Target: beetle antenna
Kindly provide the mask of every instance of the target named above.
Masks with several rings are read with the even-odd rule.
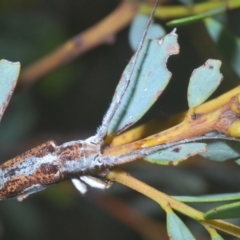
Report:
[[[108,129],[108,127],[116,112],[119,106],[128,87],[135,69],[136,64],[140,53],[142,49],[144,41],[145,41],[148,30],[152,22],[153,17],[158,4],[158,0],[156,0],[156,1],[152,10],[146,27],[136,52],[134,56],[132,58],[130,64],[131,64],[129,73],[121,89],[116,97],[112,102],[103,119],[103,121],[100,127],[99,127],[95,136],[95,140],[97,144],[98,143],[102,142],[105,137],[106,137]]]

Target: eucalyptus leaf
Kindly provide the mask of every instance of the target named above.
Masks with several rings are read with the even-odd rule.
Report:
[[[18,62],[10,62],[6,60],[0,60],[0,92],[1,90],[0,99],[0,120],[1,120],[6,108],[7,107],[12,94],[14,89],[19,75],[20,69],[20,63]]]
[[[171,196],[175,199],[182,202],[220,202],[227,201],[240,200],[240,192],[236,193],[234,193],[218,194],[207,195],[197,196]]]
[[[177,35],[174,30],[163,38],[159,40],[146,40],[140,52],[128,87],[119,107],[118,108],[108,128],[108,134],[119,133],[132,125],[143,116],[146,112],[158,98],[164,90],[168,83],[172,75],[166,67],[166,62],[169,56],[179,52],[179,46],[177,42]],[[130,74],[134,60],[131,60],[125,69],[118,85],[111,104],[112,106],[118,100],[118,96]]]
[[[145,28],[148,22],[149,18],[148,16],[139,13],[139,14],[136,15],[131,24],[129,32],[129,42],[131,47],[133,51],[136,51],[140,41]],[[146,37],[148,39],[158,39],[163,37],[166,33],[165,29],[159,24],[154,24],[152,23],[149,28]]]
[[[236,202],[234,203],[226,204],[215,208],[208,211],[204,214],[204,218],[207,219],[224,219],[239,218],[240,216],[240,202]]]
[[[195,240],[194,236],[192,234],[185,224],[182,221],[174,212],[171,211],[167,213],[167,230],[169,237],[169,239],[174,240]]]
[[[166,25],[170,27],[175,27],[184,25],[188,25],[202,20],[206,18],[210,17],[224,13],[227,9],[225,5],[224,5],[217,8],[195,15],[178,19],[174,19],[174,20],[168,22]],[[185,1],[187,0],[183,0]]]
[[[206,144],[204,143],[185,143],[187,144],[182,144],[159,151],[153,154],[151,154],[144,158],[144,160],[150,162],[165,165],[177,165],[179,162],[189,158],[190,157],[195,155],[206,151]]]
[[[239,144],[238,142],[228,141],[228,142],[216,140],[217,141],[209,142],[207,146],[207,150],[205,153],[201,153],[200,155],[208,159],[221,162],[228,160],[234,160],[236,161],[240,159],[240,151]]]
[[[223,76],[220,72],[221,61],[217,60],[209,59],[204,65],[194,70],[190,79],[189,85],[188,88],[188,102],[189,108],[192,108],[197,106],[201,104],[209,98],[213,92],[214,92],[221,82],[223,78]]]

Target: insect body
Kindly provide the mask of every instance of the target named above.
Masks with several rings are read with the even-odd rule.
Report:
[[[47,142],[21,155],[6,162],[0,166],[0,200],[4,199],[15,198],[22,200],[30,194],[40,191],[51,185],[55,184],[66,179],[71,179],[76,188],[82,193],[86,192],[88,186],[105,189],[111,186],[111,182],[104,180],[104,179],[112,167],[121,164],[139,159],[156,152],[162,149],[184,143],[208,139],[221,139],[221,137],[201,137],[183,140],[166,144],[146,148],[143,143],[137,145],[136,149],[128,153],[114,156],[106,156],[102,154],[104,146],[104,140],[108,133],[112,122],[118,121],[118,114],[116,113],[124,97],[130,91],[129,85],[134,81],[131,81],[132,76],[140,74],[139,68],[136,70],[137,74],[134,73],[137,61],[140,54],[147,31],[150,25],[156,6],[156,4],[151,14],[148,24],[136,53],[129,63],[129,70],[122,80],[112,102],[105,116],[101,125],[95,135],[85,140],[71,141],[58,146],[52,141]],[[178,49],[178,45],[168,40],[170,45],[165,46],[164,50],[168,51],[167,57],[172,54]],[[121,130],[125,129],[134,122],[132,111],[129,116],[126,114],[129,118]],[[146,94],[151,85],[156,86],[150,82],[140,94],[142,99],[147,99]],[[163,39],[154,43],[154,46],[163,46],[166,41]],[[168,36],[176,38],[175,30]],[[153,75],[153,68],[145,77]],[[169,76],[169,72],[167,71],[160,75]],[[222,137],[222,139],[236,140],[231,138]],[[137,105],[142,103],[137,98]],[[154,60],[150,65],[154,68]],[[169,79],[165,79],[164,87]],[[157,97],[159,94],[159,88],[157,88]],[[162,59],[164,66],[166,59]],[[146,56],[145,52],[141,57]]]
[[[108,166],[112,164],[111,159],[113,163],[115,159],[108,157],[108,162],[103,162],[100,150],[100,144],[96,144],[91,142],[92,137],[84,141],[74,141],[68,142],[62,145],[58,146],[52,141],[47,142],[13,159],[6,162],[0,166],[0,199],[17,197],[20,200],[26,197],[30,194],[44,189],[48,186],[59,182],[70,177],[72,179],[74,184],[80,192],[84,193],[87,189],[85,184],[100,188],[106,188],[111,185],[89,175],[92,175],[98,172],[100,168],[103,169],[105,164]]]
[[[8,161],[1,165],[0,170],[0,199],[15,197],[19,197],[19,199],[30,194],[44,189],[47,185],[52,184],[55,182],[59,182],[62,178],[62,176],[59,171],[59,167],[56,161],[55,142],[49,141],[13,159]]]
[[[157,4],[157,1],[151,13],[147,27],[145,30],[137,51],[130,63],[130,71],[124,81],[122,82],[121,89],[115,97],[110,106],[96,135],[85,140],[74,141],[68,142],[58,146],[52,141],[47,142],[21,155],[6,162],[0,166],[0,199],[16,198],[21,201],[30,194],[40,191],[51,185],[70,178],[77,189],[82,193],[87,192],[87,186],[104,189],[111,186],[111,182],[102,180],[102,177],[106,176],[111,167],[125,162],[132,161],[144,155],[140,152],[118,156],[102,156],[102,149],[105,138],[107,134],[109,125],[115,114],[128,87],[135,68],[138,57],[141,50]]]

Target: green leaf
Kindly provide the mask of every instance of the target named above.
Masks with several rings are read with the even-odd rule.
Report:
[[[169,239],[174,240],[193,240],[195,239],[193,235],[192,235],[190,231],[182,221],[174,212],[171,211],[167,213],[167,229],[169,237]]]
[[[182,202],[212,202],[227,201],[240,200],[240,192],[236,193],[218,194],[209,195],[197,196],[171,196],[175,199]]]
[[[208,99],[210,95],[214,92],[221,82],[223,78],[222,74],[220,72],[221,61],[217,60],[209,59],[204,65],[194,70],[190,79],[189,85],[188,88],[188,102],[189,108],[192,108],[197,106],[201,104]]]
[[[1,120],[6,108],[7,107],[12,94],[14,89],[19,75],[20,69],[20,63],[16,62],[15,63],[7,61],[8,60],[0,60],[0,120]]]
[[[188,143],[184,144],[181,144],[173,147],[167,148],[169,149],[159,151],[144,158],[145,161],[150,161],[148,162],[155,163],[165,165],[177,165],[179,162],[184,160],[199,153],[205,152],[206,150],[206,144],[204,143]]]
[[[146,112],[158,98],[164,90],[168,83],[171,77],[171,74],[166,67],[166,62],[169,56],[173,54],[177,54],[179,51],[179,46],[177,42],[177,35],[174,31],[167,35],[162,40],[149,40],[145,41],[137,60],[135,68],[128,87],[119,107],[118,107],[117,111],[112,120],[108,129],[108,135],[116,132],[120,133],[121,132],[133,124],[143,116]],[[112,101],[113,103],[118,100],[118,95],[122,88],[123,84],[129,77],[133,60],[131,60],[124,71],[121,78]]]
[[[200,155],[210,160],[222,162],[228,160],[235,160],[235,161],[239,160],[240,156],[240,152],[239,143],[237,142],[226,142],[228,143],[221,141],[216,141],[208,143],[207,147],[207,151],[205,153],[201,153]]]
[[[204,218],[209,220],[210,219],[222,219],[239,218],[240,216],[240,202],[236,202],[234,203],[226,204],[215,208],[208,211],[204,214]]]
[[[240,38],[234,35],[219,22],[213,19],[209,18],[204,20],[205,24],[205,25],[210,37],[217,45],[219,50],[224,57],[230,64],[231,66],[238,75],[239,77],[240,75],[240,67],[239,69],[240,63]]]
[[[177,19],[170,21],[166,24],[167,26],[171,27],[175,27],[179,26],[188,25],[202,20],[206,18],[214,16],[220,14],[224,13],[226,10],[226,6],[222,6],[215,9],[198,14],[193,16]]]
[[[130,27],[129,34],[129,42],[132,49],[132,50],[136,51],[140,41],[145,28],[147,25],[149,18],[150,17],[142,14],[137,14],[133,20]],[[152,23],[149,28],[147,34],[146,38],[149,39],[158,39],[163,37],[166,33],[164,28],[159,24],[154,24]]]

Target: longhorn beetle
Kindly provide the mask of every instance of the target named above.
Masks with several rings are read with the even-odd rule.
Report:
[[[80,140],[67,142],[59,146],[56,145],[54,141],[49,141],[28,151],[27,152],[4,163],[0,167],[0,199],[16,198],[20,201],[27,197],[28,195],[42,190],[53,184],[55,184],[66,179],[71,179],[75,187],[83,194],[86,192],[88,187],[92,187],[96,188],[105,189],[111,186],[113,182],[106,180],[102,180],[114,166],[128,162],[133,161],[160,150],[183,143],[207,139],[215,139],[220,137],[200,137],[159,145],[149,148],[144,148],[136,150],[132,152],[116,156],[103,156],[102,151],[104,147],[104,139],[106,138],[109,125],[122,101],[123,97],[127,90],[133,74],[135,70],[137,60],[141,51],[147,32],[152,20],[157,4],[157,0],[151,14],[148,23],[136,52],[130,63],[130,69],[127,76],[122,84],[121,90],[117,94],[104,117],[101,125],[98,129],[95,135],[85,140]],[[232,138],[221,137],[225,139],[233,140]],[[174,30],[171,34],[175,34]]]

